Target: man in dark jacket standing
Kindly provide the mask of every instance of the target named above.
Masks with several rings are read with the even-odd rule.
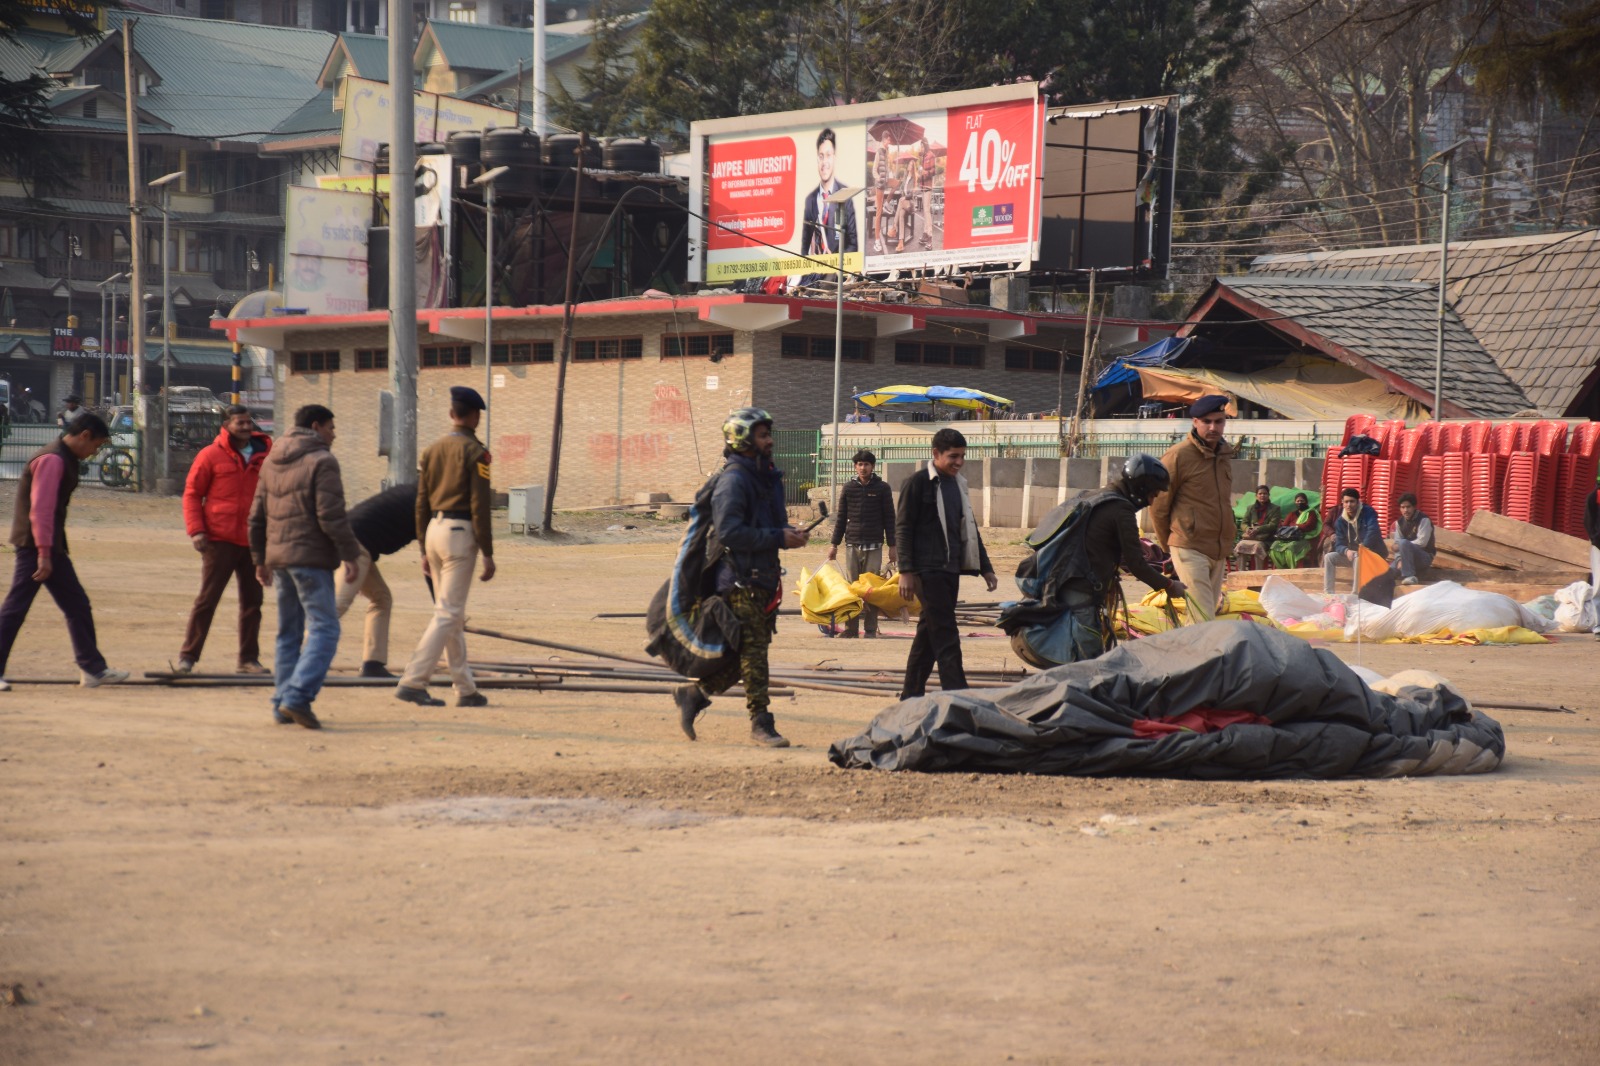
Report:
[[[10,688],[3,678],[10,652],[40,586],[47,588],[65,616],[82,687],[97,687],[127,680],[128,672],[110,669],[98,648],[90,602],[77,576],[68,552],[65,526],[70,499],[79,481],[79,464],[93,456],[110,437],[105,421],[90,413],[80,414],[54,443],[38,452],[27,464],[18,482],[10,542],[16,550],[12,585],[0,608],[0,692]]]
[[[354,580],[360,548],[348,521],[339,464],[330,451],[335,437],[334,414],[322,405],[305,405],[294,413],[294,427],[272,452],[262,470],[249,518],[250,545],[258,579],[263,586],[273,586],[275,570],[280,578],[276,584],[279,622],[274,667],[276,685],[272,700],[274,718],[281,723],[295,722],[310,730],[322,728],[312,708],[337,648],[341,628],[335,604],[334,572],[342,562],[345,581]]]
[[[846,545],[842,570],[847,581],[855,582],[863,573],[883,574],[883,547],[887,539],[889,564],[897,565],[894,501],[890,488],[875,472],[876,457],[870,450],[860,450],[852,457],[856,475],[841,488],[828,560],[836,561],[841,543]],[[865,605],[863,611],[866,621],[865,633],[868,638],[877,638],[879,611],[870,605]],[[843,637],[858,638],[861,615],[847,622]],[[831,627],[823,626],[828,636],[834,635]]]
[[[249,409],[240,404],[225,408],[223,424],[216,440],[201,450],[190,467],[183,497],[184,523],[193,547],[202,557],[201,587],[192,609],[176,669],[180,673],[190,673],[200,659],[217,606],[231,579],[236,581],[239,601],[239,645],[237,673],[263,675],[266,671],[259,661],[259,635],[264,592],[256,577],[249,547],[248,517],[261,470],[271,446],[271,438],[256,431]]]
[[[909,657],[900,699],[922,696],[935,663],[939,666],[941,690],[948,691],[967,688],[955,611],[961,574],[981,575],[990,591],[997,589],[998,581],[978,531],[965,478],[961,476],[967,443],[962,433],[948,427],[937,431],[932,440],[932,460],[902,483],[896,513],[896,540],[903,554],[898,590],[905,599],[920,598],[922,608]]]
[[[371,678],[395,678],[386,668],[392,603],[392,594],[376,563],[381,556],[396,553],[415,541],[416,484],[400,484],[358,503],[349,513],[350,524],[361,547],[355,579],[340,583],[336,602],[337,612],[342,619],[358,593],[368,600],[365,622],[361,676]]]
[[[721,556],[715,571],[715,587],[739,622],[739,656],[718,672],[695,683],[680,685],[674,692],[683,731],[692,740],[697,738],[693,722],[710,703],[709,696],[719,694],[740,681],[745,689],[753,742],[771,747],[789,747],[789,741],[778,733],[769,706],[767,653],[775,621],[768,608],[774,605],[783,581],[778,551],[805,546],[810,536],[788,524],[781,471],[772,466],[772,417],[763,409],[747,407],[731,413],[723,427],[725,465],[718,474],[712,497],[713,538]]]

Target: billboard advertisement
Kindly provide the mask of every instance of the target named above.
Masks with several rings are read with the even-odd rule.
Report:
[[[692,198],[705,206],[702,239],[691,264],[690,277],[716,284],[779,275],[836,273],[841,244],[847,273],[1007,263],[1028,264],[1037,252],[1042,108],[1036,84],[1025,84],[827,109],[693,123],[691,128]],[[863,189],[846,203],[833,203],[829,197],[848,186]]]
[[[360,193],[289,186],[286,216],[286,264],[284,307],[305,309],[308,314],[349,314],[367,311],[367,235],[371,210],[370,196]]]
[[[340,172],[346,174],[371,174],[378,146],[389,141],[391,134],[390,108],[391,104],[389,83],[350,76],[345,79],[340,148]],[[464,101],[434,93],[415,91],[414,98],[416,139],[419,143],[443,142],[451,131],[512,127],[518,125],[517,115],[510,110]]]

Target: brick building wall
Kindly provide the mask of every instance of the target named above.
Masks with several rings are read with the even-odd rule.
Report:
[[[580,316],[575,325],[574,343],[635,345],[639,358],[574,360],[568,369],[562,466],[555,504],[562,509],[631,501],[638,492],[665,492],[686,501],[721,461],[721,424],[728,411],[751,403],[771,411],[781,429],[814,429],[832,417],[833,317],[811,313],[783,330],[753,332],[719,328],[684,314]],[[298,333],[277,357],[279,426],[288,427],[296,407],[319,402],[335,411],[339,436],[335,445],[350,496],[356,500],[380,489],[388,461],[377,454],[378,394],[389,386],[387,368],[370,353],[387,351],[386,328],[367,326]],[[1060,345],[1059,339],[1044,336],[989,343],[984,326],[957,330],[938,325],[900,337],[877,338],[874,319],[847,315],[845,332],[862,358],[844,363],[841,411],[849,411],[848,391],[897,384],[959,384],[1008,396],[1022,412],[1055,407],[1058,375],[1051,370],[1007,369],[1007,347]],[[490,390],[495,490],[547,482],[556,365],[534,361],[493,366],[498,386]],[[448,429],[449,388],[459,384],[484,389],[483,346],[418,330],[424,357],[431,348],[467,349],[468,365],[418,366],[418,451]],[[560,338],[558,320],[496,322],[495,347],[546,344],[551,355]],[[933,346],[934,358],[946,358],[942,348],[966,347],[979,365],[896,362],[897,345]],[[1070,397],[1076,390],[1075,363],[1070,363],[1065,384]]]
[[[664,315],[577,320],[574,341],[639,340],[640,358],[571,362],[566,381],[563,458],[555,505],[569,508],[632,500],[637,492],[664,491],[686,501],[721,461],[721,424],[728,410],[751,403],[749,333],[735,334],[734,353],[713,364],[708,356],[662,357],[662,334],[714,332]],[[387,473],[387,459],[377,454],[377,394],[388,387],[387,369],[357,369],[358,351],[386,349],[386,329],[371,327],[299,334],[279,357],[278,423],[287,428],[294,410],[306,403],[323,403],[335,412],[338,437],[335,445],[350,497],[359,498],[378,490]],[[497,386],[490,391],[494,487],[502,492],[513,486],[544,484],[548,474],[556,366],[552,363],[495,364]],[[484,390],[485,370],[482,345],[419,331],[419,347],[469,347],[469,365],[418,368],[418,452],[448,429],[449,389],[457,384]],[[559,331],[496,324],[495,344],[559,343]],[[294,353],[338,351],[338,371],[295,373]]]

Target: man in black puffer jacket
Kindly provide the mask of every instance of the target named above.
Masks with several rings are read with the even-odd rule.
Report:
[[[870,450],[860,450],[852,457],[856,475],[841,488],[828,560],[836,561],[841,543],[845,545],[845,557],[841,569],[847,581],[855,582],[864,572],[882,575],[883,547],[887,539],[889,564],[893,567],[897,562],[894,501],[890,488],[875,472],[876,457]],[[866,620],[866,637],[876,639],[878,630],[878,610],[866,604],[862,609]],[[843,637],[850,638],[858,637],[861,615],[847,622]],[[833,636],[832,627],[820,626],[826,635]]]

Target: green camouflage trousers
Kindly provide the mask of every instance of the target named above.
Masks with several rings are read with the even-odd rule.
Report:
[[[741,626],[741,644],[737,660],[731,660],[714,674],[699,681],[699,688],[708,695],[718,695],[742,680],[746,692],[748,712],[752,716],[766,712],[770,704],[769,689],[768,653],[774,621],[764,610],[773,597],[772,591],[750,588],[733,588],[724,597]]]

